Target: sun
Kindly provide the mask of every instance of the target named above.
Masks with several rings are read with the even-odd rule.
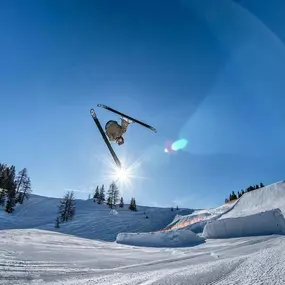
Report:
[[[116,179],[123,181],[125,181],[129,179],[130,177],[128,169],[120,168],[121,169],[117,169],[116,172]]]

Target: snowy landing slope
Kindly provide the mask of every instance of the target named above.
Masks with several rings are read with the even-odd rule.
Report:
[[[285,214],[285,182],[281,181],[253,191],[244,194],[241,198],[236,205],[233,210],[222,216],[221,219],[230,218],[242,217],[276,209],[280,209],[283,214]]]
[[[162,208],[137,206],[138,210],[136,213],[129,210],[127,205],[122,209],[118,207],[116,209],[117,213],[109,208],[105,205],[99,205],[91,200],[76,200],[76,215],[73,221],[60,225],[60,229],[56,230],[54,226],[60,199],[32,195],[31,198],[22,205],[17,205],[14,213],[8,214],[0,207],[0,229],[20,229],[35,228],[60,232],[86,238],[98,239],[108,241],[115,241],[117,234],[125,232],[147,232],[159,230],[171,222],[179,211],[171,211],[170,208]],[[190,213],[194,211],[185,209],[182,212]]]
[[[171,230],[180,229],[185,228],[183,229],[188,229],[196,233],[198,233],[202,232],[204,227],[208,221],[217,219],[223,215],[228,212],[234,207],[236,202],[232,202],[234,203],[228,203],[223,205],[216,208],[200,210],[195,211],[191,214],[187,215],[176,215],[175,219],[163,230]]]
[[[280,285],[285,284],[285,238],[277,236],[248,238],[241,238],[229,240],[210,240],[205,243],[193,248],[167,249],[134,247],[105,242],[95,241],[57,233],[38,230],[9,230],[0,232],[0,284],[7,285],[29,284],[38,285],[46,284],[51,285],[83,285],[90,284],[111,285],[158,284],[169,285],[175,284],[184,285],[194,284],[199,285],[211,284],[220,285],[271,284]]]
[[[285,209],[285,182],[278,182],[271,185],[247,193],[242,196],[231,211],[223,215],[217,220],[207,223],[202,234],[206,238],[223,238],[247,236],[251,236],[273,234],[285,234],[285,221],[284,217]]]

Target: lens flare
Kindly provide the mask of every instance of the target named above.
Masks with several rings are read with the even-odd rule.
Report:
[[[182,139],[175,141],[172,145],[172,147],[171,145],[172,150],[177,151],[181,149],[183,149],[187,146],[188,142],[186,139]]]

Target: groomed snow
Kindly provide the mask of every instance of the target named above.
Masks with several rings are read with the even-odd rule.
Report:
[[[231,218],[226,219],[222,219],[207,223],[204,229],[203,236],[205,238],[230,238],[234,237],[255,236],[259,235],[280,234],[285,234],[285,221],[284,217],[279,209],[275,209],[264,212],[243,217]]]
[[[124,232],[147,232],[156,231],[162,229],[173,220],[176,214],[182,212],[191,214],[194,210],[188,209],[173,211],[169,208],[164,208],[137,206],[138,212],[131,212],[126,204],[124,208],[117,207],[111,210],[107,205],[99,205],[91,200],[76,200],[76,215],[72,221],[60,225],[60,229],[55,229],[55,220],[57,215],[58,207],[60,199],[45,197],[31,194],[31,198],[22,205],[17,205],[14,213],[8,215],[0,206],[0,229],[38,228],[39,229],[55,231],[67,234],[71,234],[79,237],[103,240],[106,241],[115,241],[117,234]]]
[[[220,218],[223,219],[234,217],[241,217],[259,213],[279,208],[284,215],[285,213],[285,181],[280,181],[267,186],[244,194],[241,198],[236,204],[234,208],[226,214]]]
[[[261,235],[276,234],[285,234],[285,222],[284,218],[285,204],[285,182],[278,182],[271,185],[247,193],[242,196],[233,208],[232,210],[223,215],[218,219],[207,223],[204,228],[202,237],[206,238],[226,238]]]
[[[150,248],[121,245],[111,242],[103,242],[47,231],[27,230],[6,230],[0,231],[0,284],[7,285],[40,285],[44,284],[53,285],[131,285],[138,284],[171,285],[175,284],[184,285],[194,284],[199,285],[247,285],[268,284],[281,285],[285,284],[285,238],[277,236],[241,238],[226,240],[210,240],[195,247],[166,249],[167,248]]]
[[[121,233],[117,235],[116,243],[140,246],[159,247],[177,247],[194,246],[202,243],[206,241],[189,230],[174,230],[170,231],[162,232],[138,233]]]

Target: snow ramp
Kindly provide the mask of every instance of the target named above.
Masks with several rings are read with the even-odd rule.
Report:
[[[189,230],[174,230],[166,232],[160,232],[138,233],[121,233],[117,235],[116,242],[122,244],[137,246],[152,247],[184,247],[195,246],[205,242],[204,238],[200,237],[191,231]]]
[[[285,181],[281,181],[270,185],[244,194],[232,209],[232,210],[222,216],[217,220],[208,222],[204,228],[203,233],[203,238],[226,238],[247,236],[251,236],[275,234],[285,234],[285,221],[284,217],[285,209]]]

